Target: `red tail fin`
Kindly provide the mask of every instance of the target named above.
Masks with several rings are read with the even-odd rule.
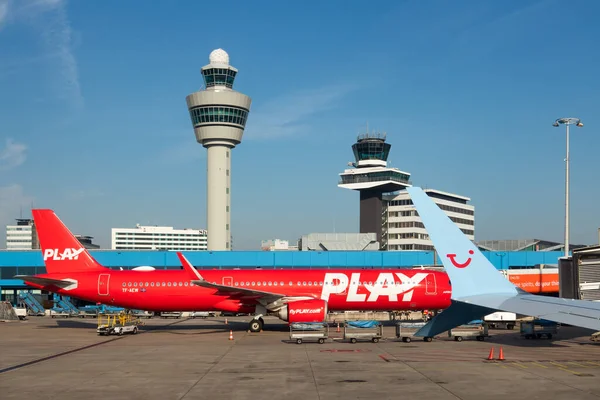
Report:
[[[48,273],[59,273],[78,272],[95,271],[104,269],[89,253],[73,235],[52,210],[44,209],[32,210],[35,226],[38,236],[46,269]]]

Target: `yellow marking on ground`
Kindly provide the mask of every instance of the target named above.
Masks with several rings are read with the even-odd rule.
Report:
[[[570,373],[571,373],[578,376],[579,372],[569,369],[568,367],[561,364],[557,362],[552,362],[551,360],[550,364],[552,364],[556,366],[557,368]]]
[[[590,368],[590,366],[582,364],[577,362],[572,361],[566,362],[573,365],[578,366],[585,368]]]
[[[538,366],[542,368],[546,368],[547,369],[548,367],[538,362],[534,362],[536,361],[532,362],[532,364],[536,364],[534,365]]]
[[[525,369],[529,368],[523,364],[520,363],[515,361],[516,362],[512,362],[513,365],[516,365],[524,369]]]
[[[587,361],[585,362],[594,366],[600,366],[600,363],[592,361]]]
[[[507,366],[500,364],[502,363],[492,363],[499,366],[500,367],[505,369],[509,367],[505,367]]]

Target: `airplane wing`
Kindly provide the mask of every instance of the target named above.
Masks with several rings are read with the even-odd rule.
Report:
[[[185,257],[182,253],[177,252],[177,255],[183,267],[189,273],[192,283],[199,286],[218,290],[218,294],[221,294],[246,299],[254,299],[265,305],[271,305],[280,304],[291,301],[306,299],[310,299],[313,297],[290,297],[282,293],[270,292],[231,286],[208,282],[202,276]]]
[[[17,275],[13,278],[23,280],[23,281],[32,283],[43,286],[50,286],[54,285],[60,288],[66,288],[77,283],[70,280],[63,280],[47,278],[35,276],[21,275]]]
[[[420,187],[409,187],[407,190],[428,233],[450,279],[452,287],[452,305],[432,319],[429,323],[416,333],[417,336],[433,336],[474,319],[478,319],[494,311],[512,312],[600,331],[600,303],[583,300],[560,299],[530,294],[515,286],[499,272],[479,250]]]

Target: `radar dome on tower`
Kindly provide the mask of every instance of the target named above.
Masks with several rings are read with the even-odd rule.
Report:
[[[224,51],[225,50],[219,48],[219,49],[214,50],[210,53],[209,58],[210,65],[211,64],[220,64],[229,65],[229,57],[228,53]]]

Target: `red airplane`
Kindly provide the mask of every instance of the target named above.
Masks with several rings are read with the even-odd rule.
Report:
[[[52,210],[39,209],[32,211],[47,273],[30,276],[19,275],[15,277],[34,287],[92,302],[148,311],[219,311],[255,314],[249,325],[249,331],[256,332],[263,330],[263,315],[273,315],[289,323],[302,322],[324,322],[328,311],[361,310],[371,311],[445,309],[451,305],[451,288],[446,272],[407,269],[391,270],[333,270],[329,269],[279,270],[196,270],[181,253],[177,253],[184,270],[157,270],[152,267],[138,267],[131,270],[114,270],[101,266],[77,240]]]

